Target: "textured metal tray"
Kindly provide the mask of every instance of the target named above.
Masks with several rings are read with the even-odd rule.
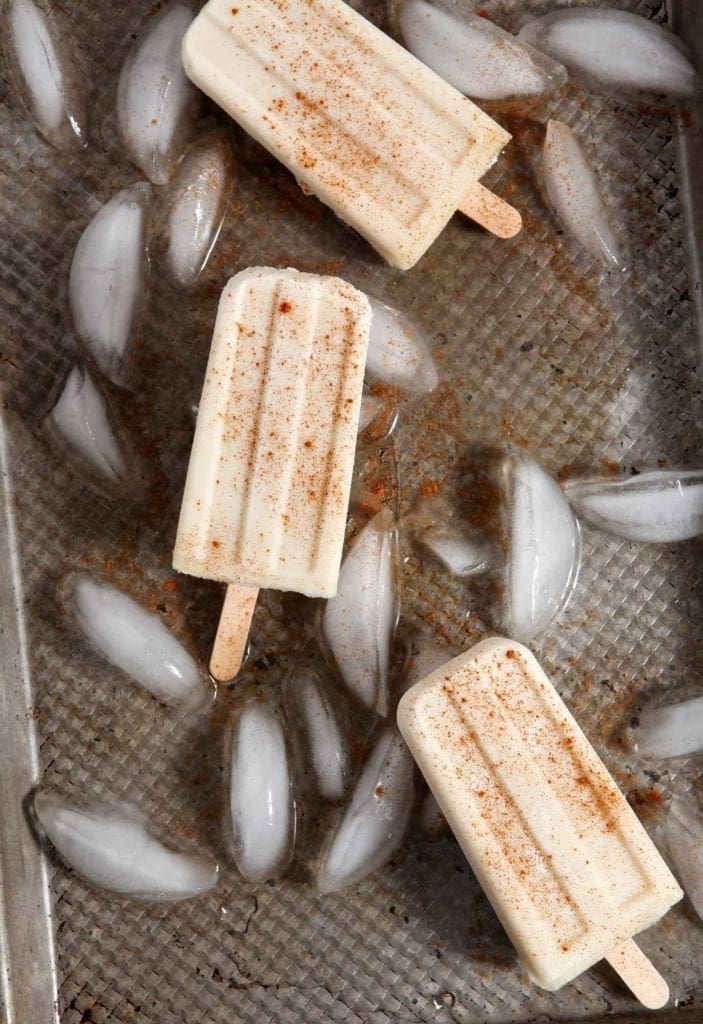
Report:
[[[206,658],[220,602],[218,587],[170,574],[170,550],[217,296],[226,278],[245,265],[271,263],[339,274],[404,310],[425,328],[443,379],[433,396],[404,402],[393,443],[359,451],[360,476],[390,489],[402,517],[428,492],[458,516],[484,524],[496,511],[486,472],[505,444],[523,445],[556,475],[665,465],[700,466],[702,415],[695,313],[700,294],[697,259],[701,142],[695,109],[679,111],[662,102],[603,98],[571,87],[544,103],[490,105],[515,139],[490,181],[525,211],[525,232],[511,244],[494,240],[456,217],[419,265],[405,274],[392,271],[260,149],[232,127],[238,162],[237,187],[217,249],[196,289],[181,293],[164,280],[155,248],[150,296],[134,360],[134,392],[113,394],[127,432],[146,465],[140,502],[114,501],[95,493],[47,443],[40,426],[53,390],[76,356],[65,306],[67,260],[98,199],[139,178],[115,136],[115,81],[137,25],[159,8],[141,0],[95,5],[65,0],[61,10],[88,66],[94,90],[92,145],[78,157],[58,155],[35,134],[6,82],[0,109],[1,329],[3,514],[0,520],[0,855],[4,1017],[13,1024],[79,1024],[219,1024],[226,1021],[417,1022],[638,1021],[641,1015],[609,968],[597,967],[554,996],[533,988],[516,965],[514,953],[453,841],[408,842],[387,869],[350,892],[317,898],[308,875],[326,823],[315,806],[302,805],[301,845],[290,877],[274,885],[245,885],[229,865],[217,894],[169,908],[108,898],[44,859],[25,822],[25,797],[37,781],[139,803],[166,834],[189,836],[222,856],[223,738],[229,707],[250,686],[276,692],[286,673],[314,644],[315,606],[294,598],[266,595],[257,611],[247,677],[203,716],[179,716],[128,685],[69,629],[56,599],[56,583],[67,569],[84,566],[106,573],[160,611]],[[551,676],[648,824],[656,828],[672,777],[665,766],[644,766],[618,743],[624,726],[643,702],[695,693],[701,661],[701,541],[660,548],[631,545],[587,530],[579,589],[563,621],[535,647]],[[599,161],[631,268],[609,278],[559,234],[535,188],[534,165],[546,118],[554,114],[574,124]],[[494,622],[495,588],[450,581],[404,537],[401,563],[402,639],[416,629],[456,647],[466,647]],[[686,901],[642,937],[642,944],[671,983],[673,1005],[647,1021],[689,1022],[703,1015],[703,928]],[[662,21],[673,15],[694,45],[702,38],[700,4],[626,0],[622,5]],[[480,7],[509,28],[547,3],[491,0]],[[363,11],[384,27],[388,22],[383,4],[370,0]],[[203,105],[203,129],[225,121],[210,105]],[[696,778],[693,763],[676,766],[677,784]]]

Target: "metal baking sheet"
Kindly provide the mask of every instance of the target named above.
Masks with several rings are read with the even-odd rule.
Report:
[[[248,672],[206,715],[185,716],[162,707],[121,678],[75,635],[56,597],[64,572],[81,566],[104,573],[158,610],[206,660],[221,597],[217,586],[171,574],[170,551],[217,297],[228,276],[249,264],[272,264],[337,274],[407,312],[426,331],[443,379],[433,396],[403,401],[393,442],[359,449],[360,490],[370,504],[382,494],[404,518],[428,492],[463,521],[486,522],[495,512],[489,469],[506,444],[523,446],[559,477],[614,467],[700,466],[702,413],[697,338],[700,137],[698,111],[648,99],[605,98],[571,86],[544,102],[486,105],[515,137],[489,182],[525,212],[525,231],[512,243],[496,241],[456,216],[417,268],[403,274],[390,269],[257,146],[230,125],[237,160],[237,186],[217,248],[196,288],[181,292],[165,280],[155,240],[149,299],[132,365],[134,390],[111,395],[143,468],[134,502],[95,493],[48,442],[40,426],[58,383],[77,357],[66,307],[67,269],[74,244],[102,198],[139,178],[116,136],[114,109],[116,79],[135,32],[161,6],[140,1],[95,5],[65,0],[60,11],[87,65],[93,89],[91,146],[78,156],[57,155],[36,133],[4,79],[0,111],[2,374],[3,402],[0,633],[0,845],[2,989],[6,1023],[217,1024],[234,1021],[473,1024],[595,1020],[693,1022],[703,1015],[703,928],[686,901],[642,937],[642,945],[671,983],[672,1004],[658,1015],[642,1015],[608,967],[600,965],[554,996],[531,987],[454,841],[421,842],[412,836],[386,869],[350,892],[316,898],[310,884],[311,866],[328,823],[317,807],[301,801],[301,839],[291,875],[277,884],[249,886],[227,862],[222,827],[226,725],[230,706],[255,686],[274,695],[290,669],[314,649],[316,606],[299,598],[264,595],[256,614]],[[700,688],[702,542],[666,547],[633,546],[587,529],[579,588],[563,620],[534,647],[556,684],[655,835],[673,770],[643,764],[620,745],[623,728],[644,702],[689,696]],[[200,842],[227,865],[216,894],[170,907],[124,901],[94,892],[71,873],[43,857],[25,822],[26,795],[40,778],[65,790],[138,801],[164,833]],[[535,163],[546,120],[556,114],[585,138],[600,168],[630,268],[609,277],[559,233],[535,186]],[[450,581],[403,536],[400,581],[402,612],[395,669],[399,669],[404,639],[417,629],[455,648],[466,647],[494,626],[496,587]],[[626,0],[619,5],[663,22],[673,18],[689,41],[699,46],[702,13],[697,4]],[[472,5],[510,28],[556,4],[492,0]],[[391,22],[383,3],[369,0],[360,9],[384,28]],[[692,762],[675,765],[677,787],[695,782],[699,768]],[[228,122],[211,105],[202,104],[202,130]]]

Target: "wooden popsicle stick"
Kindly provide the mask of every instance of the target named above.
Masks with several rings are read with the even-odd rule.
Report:
[[[611,950],[605,959],[639,1001],[648,1009],[658,1009],[667,1004],[669,997],[668,984],[632,938]]]
[[[477,182],[465,196],[459,208],[461,212],[499,238],[508,239],[516,236],[522,228],[522,218],[520,213],[508,203],[485,187],[479,182]]]
[[[229,584],[227,589],[219,621],[209,665],[210,674],[219,682],[228,682],[236,676],[241,666],[246,648],[249,630],[258,595],[258,588]]]

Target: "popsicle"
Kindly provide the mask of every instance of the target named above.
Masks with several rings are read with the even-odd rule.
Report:
[[[534,983],[548,990],[557,990],[604,957],[644,1004],[655,1009],[668,1000],[668,986],[631,938],[657,921],[684,895],[636,816],[529,649],[507,639],[489,638],[440,668],[405,693],[398,708],[398,725],[458,841]]]
[[[233,678],[240,666],[259,587],[293,590],[314,597],[331,597],[336,591],[345,530],[371,313],[368,298],[342,279],[268,268],[250,268],[239,273],[227,283],[220,300],[183,495],[173,559],[175,570],[229,584],[210,664],[212,675],[221,680]]]
[[[511,237],[519,232],[522,218],[513,208],[479,183],[511,137],[478,107],[341,0],[210,0],[192,23],[183,41],[182,56],[187,76],[293,173],[305,191],[313,193],[356,230],[392,265],[404,270],[412,266],[433,242],[458,208],[500,237]]]

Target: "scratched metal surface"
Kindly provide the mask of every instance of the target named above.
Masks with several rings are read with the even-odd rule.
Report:
[[[138,178],[116,138],[113,109],[116,78],[136,27],[158,8],[140,0],[114,5],[66,1],[62,6],[70,37],[85,57],[94,91],[91,146],[78,157],[58,155],[38,137],[6,82],[0,112],[3,343],[2,378],[15,498],[6,521],[17,526],[20,601],[9,571],[4,575],[3,636],[21,654],[26,623],[29,658],[4,659],[2,673],[11,683],[3,765],[30,754],[36,728],[43,781],[76,791],[138,801],[165,834],[200,844],[226,863],[217,894],[171,907],[123,901],[94,892],[61,866],[50,864],[53,921],[41,901],[42,872],[20,808],[34,770],[29,762],[3,788],[0,847],[12,836],[34,870],[17,876],[1,922],[7,1020],[43,1024],[52,1018],[52,935],[56,940],[59,1010],[65,1024],[219,1024],[226,1021],[444,1022],[639,1019],[633,1002],[608,969],[597,967],[555,996],[533,989],[453,841],[409,841],[387,869],[352,891],[317,899],[308,880],[329,821],[310,798],[300,772],[300,842],[288,879],[263,887],[243,883],[227,860],[222,828],[226,728],[230,705],[254,687],[276,699],[287,672],[315,652],[315,605],[295,598],[266,594],[257,610],[248,672],[206,715],[186,716],[164,708],[124,681],[75,635],[56,595],[63,572],[83,565],[105,573],[159,610],[205,660],[221,596],[215,585],[172,577],[169,555],[218,292],[231,273],[250,264],[279,264],[341,275],[404,310],[425,329],[443,378],[433,396],[403,403],[393,443],[360,448],[357,502],[367,506],[383,492],[404,519],[427,492],[461,520],[490,522],[495,511],[489,475],[497,453],[510,443],[524,446],[555,474],[700,464],[702,412],[695,321],[698,284],[688,271],[694,236],[686,225],[685,157],[696,157],[696,110],[678,111],[660,102],[598,97],[571,86],[544,103],[490,106],[516,139],[490,180],[525,211],[525,231],[517,241],[501,244],[456,217],[420,264],[405,275],[391,270],[235,127],[231,131],[238,163],[236,192],[213,257],[196,288],[182,293],[164,280],[155,236],[149,299],[132,365],[133,391],[112,393],[115,408],[141,461],[133,500],[113,500],[94,491],[47,442],[40,422],[76,353],[65,305],[67,267],[74,244],[100,198]],[[655,833],[673,776],[661,766],[644,765],[618,744],[625,725],[645,701],[684,697],[701,690],[701,542],[658,548],[630,545],[586,529],[579,589],[563,621],[534,647],[587,732]],[[599,162],[631,269],[609,278],[560,235],[535,189],[534,162],[547,118],[555,113],[579,129]],[[417,630],[455,647],[466,646],[495,624],[496,586],[452,582],[402,534],[400,572],[402,611],[396,668],[404,639]],[[685,902],[641,938],[643,946],[670,981],[674,1004],[655,1021],[693,1021],[703,1013],[703,928]],[[480,7],[510,28],[544,3],[491,0]],[[627,0],[624,6],[664,22],[672,13],[665,1]],[[371,726],[348,709],[352,727],[362,748]],[[676,768],[677,786],[693,783],[698,768],[692,762]],[[383,26],[389,23],[383,4],[370,0],[363,9]],[[695,38],[698,14],[682,1],[684,29]],[[32,985],[21,971],[17,952],[32,950]],[[203,130],[225,120],[203,103]],[[689,139],[680,146],[679,124],[688,126]],[[9,884],[7,856],[0,875]]]

